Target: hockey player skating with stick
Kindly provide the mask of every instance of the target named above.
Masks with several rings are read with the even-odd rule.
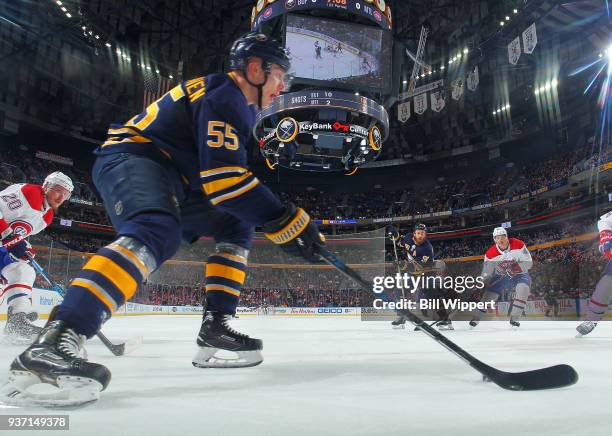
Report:
[[[402,238],[397,229],[391,228],[389,233],[393,242],[400,249],[399,257],[396,250],[396,262],[399,266],[401,256],[403,264],[398,269],[406,271],[411,263],[413,267],[413,274],[419,275],[432,274],[437,274],[440,272],[434,263],[434,254],[433,247],[427,238],[427,228],[425,224],[417,224],[414,229],[412,235],[406,234]],[[439,297],[438,291],[434,289],[417,289],[416,292],[417,301],[424,299],[430,299]],[[449,330],[453,329],[445,309],[440,309],[438,315],[440,319],[436,324],[443,330]],[[403,328],[406,322],[406,317],[400,314],[392,323],[393,328]]]
[[[515,297],[512,303],[510,316],[510,324],[514,327],[520,327],[519,320],[523,313],[530,293],[531,283],[531,278],[528,272],[534,264],[531,255],[525,243],[517,238],[509,238],[505,228],[497,227],[493,233],[494,243],[485,254],[482,274],[485,284],[485,292],[481,301],[497,301],[504,289],[510,287],[515,289]],[[486,312],[479,310],[477,314],[469,323],[472,328],[477,326],[481,318]]]
[[[609,260],[600,279],[597,284],[589,302],[587,310],[587,320],[580,324],[576,329],[580,336],[587,335],[596,327],[598,322],[602,319],[608,308],[609,302],[612,297],[612,211],[602,215],[598,223],[599,237],[599,252]]]
[[[227,324],[236,309],[244,280],[254,226],[261,225],[266,236],[288,253],[314,262],[313,248],[324,245],[324,239],[305,211],[290,204],[285,205],[247,169],[247,145],[255,119],[255,107],[265,107],[283,91],[290,62],[282,45],[262,33],[250,32],[233,43],[229,60],[231,73],[207,75],[179,84],[125,124],[110,126],[108,140],[95,152],[98,156],[93,169],[93,178],[118,235],[117,239],[90,258],[68,287],[64,301],[54,309],[47,324],[33,345],[11,363],[9,380],[0,391],[0,401],[13,404],[39,404],[49,406],[78,405],[97,400],[110,381],[110,371],[102,365],[79,358],[85,338],[91,338],[118,307],[133,296],[141,283],[166,260],[174,255],[181,241],[194,242],[202,236],[214,236],[216,248],[207,261],[203,320],[197,338],[198,351],[192,362],[197,367],[246,367],[262,363],[262,342],[234,330]],[[27,391],[27,387],[42,382],[60,387],[59,392],[42,397]],[[218,354],[230,351],[237,357],[229,359]]]
[[[32,288],[36,275],[35,271],[28,263],[28,254],[34,257],[34,251],[26,237],[39,233],[51,224],[55,212],[71,195],[73,188],[72,179],[60,172],[53,172],[46,177],[42,185],[28,184],[14,184],[0,192],[0,232],[1,236],[0,259],[0,273],[7,283],[0,293],[7,302],[7,320],[4,330],[4,341],[16,344],[31,343],[42,329],[31,322],[39,318],[31,303]]]

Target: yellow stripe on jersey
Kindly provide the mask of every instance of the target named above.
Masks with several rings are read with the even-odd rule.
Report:
[[[206,292],[213,291],[220,291],[228,293],[235,296],[240,296],[240,291],[237,290],[227,286],[212,284],[214,285],[206,285],[205,288]]]
[[[170,95],[173,101],[177,101],[181,99],[181,98],[185,96],[184,92],[181,86],[177,84],[177,86],[171,89],[170,91]]]
[[[241,174],[245,174],[248,170],[242,167],[229,166],[227,167],[220,167],[208,170],[202,171],[200,173],[201,178],[216,176],[216,175],[234,172]]]
[[[152,140],[143,136],[138,135],[132,136],[125,138],[121,140],[111,140],[114,138],[110,138],[100,146],[103,148],[110,145],[121,143],[128,143],[132,142],[139,143],[148,143],[152,142]]]
[[[207,263],[205,269],[205,273],[206,277],[212,277],[210,276],[225,278],[241,284],[244,283],[245,277],[245,271],[229,266],[220,264],[212,263]]]
[[[126,302],[132,297],[136,291],[137,287],[137,283],[131,275],[112,260],[106,257],[98,255],[94,255],[85,265],[82,269],[96,271],[102,275],[112,283],[125,297]]]
[[[216,205],[223,202],[239,196],[249,191],[255,187],[259,184],[259,180],[255,177],[250,183],[241,188],[236,190],[220,196],[209,201],[214,205]]]
[[[89,280],[81,279],[77,278],[72,281],[70,285],[82,287],[88,290],[107,306],[112,313],[117,310],[117,303],[104,290],[99,287],[93,282]]]
[[[213,254],[216,256],[222,257],[238,263],[241,263],[245,265],[247,264],[247,258],[243,256],[230,254],[228,253],[219,253],[221,252]]]
[[[241,176],[231,177],[221,179],[206,183],[202,185],[207,195],[210,195],[219,192],[237,185],[252,175],[251,171],[247,173]]]
[[[115,243],[112,243],[105,247],[117,252],[133,264],[140,272],[144,280],[150,275],[150,271],[142,261],[130,250]]]

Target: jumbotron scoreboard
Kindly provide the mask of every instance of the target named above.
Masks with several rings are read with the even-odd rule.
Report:
[[[376,159],[382,151],[384,142],[389,134],[389,117],[387,111],[380,102],[391,92],[393,39],[391,34],[392,24],[391,10],[384,0],[313,0],[260,0],[253,9],[252,30],[259,29],[283,41],[292,61],[293,86],[290,92],[282,95],[258,114],[253,133],[258,143],[261,154],[270,170],[280,166],[297,170],[312,171],[342,171],[352,174],[359,167]]]

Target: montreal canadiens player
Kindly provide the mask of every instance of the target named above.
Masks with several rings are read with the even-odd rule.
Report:
[[[531,283],[531,278],[528,272],[534,264],[531,255],[525,243],[517,238],[509,238],[506,229],[502,227],[496,227],[493,233],[494,245],[485,253],[482,275],[486,284],[485,291],[482,301],[497,301],[504,289],[511,287],[515,289],[515,297],[512,304],[510,323],[513,327],[520,327],[519,320],[525,308],[530,293]],[[487,312],[481,310],[469,323],[472,328],[477,326],[482,315]]]
[[[42,186],[33,184],[14,184],[0,192],[0,232],[1,236],[0,259],[0,273],[7,283],[2,292],[2,296],[7,300],[8,316],[4,332],[4,339],[12,343],[31,343],[35,337],[42,329],[32,324],[38,317],[32,306],[31,299],[32,288],[35,278],[35,271],[28,263],[28,254],[34,256],[34,251],[25,238],[37,234],[51,224],[55,212],[71,195],[73,188],[72,179],[60,172],[53,172],[46,177]]]
[[[602,215],[598,223],[599,237],[599,252],[609,260],[603,272],[603,274],[596,286],[595,290],[590,299],[587,311],[587,320],[580,324],[576,329],[580,336],[586,335],[592,331],[603,317],[608,307],[609,302],[612,296],[612,211]]]

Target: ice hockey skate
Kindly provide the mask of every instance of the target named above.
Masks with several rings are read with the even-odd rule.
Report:
[[[585,321],[576,327],[578,334],[576,337],[582,337],[590,333],[594,330],[597,325],[597,321]]]
[[[234,368],[249,367],[258,365],[264,360],[261,351],[263,347],[262,341],[238,332],[231,328],[228,324],[233,315],[222,314],[212,311],[205,311],[201,327],[198,335],[197,342],[199,349],[192,362],[193,366],[200,368]],[[228,354],[234,355],[228,358]]]
[[[101,391],[105,389],[111,379],[111,373],[105,366],[89,362],[81,357],[85,337],[78,334],[68,327],[64,321],[53,320],[51,315],[50,320],[30,347],[17,357],[10,366],[8,381],[0,389],[0,402],[8,405],[19,406],[67,407],[78,406],[98,400]],[[58,388],[56,392],[46,393],[31,392],[29,388],[41,384],[53,385]]]
[[[3,342],[6,343],[16,345],[28,345],[32,343],[36,337],[43,329],[31,323],[38,319],[38,314],[34,311],[26,313],[24,312],[14,312],[13,307],[9,307],[7,313],[7,321],[4,330]]]

